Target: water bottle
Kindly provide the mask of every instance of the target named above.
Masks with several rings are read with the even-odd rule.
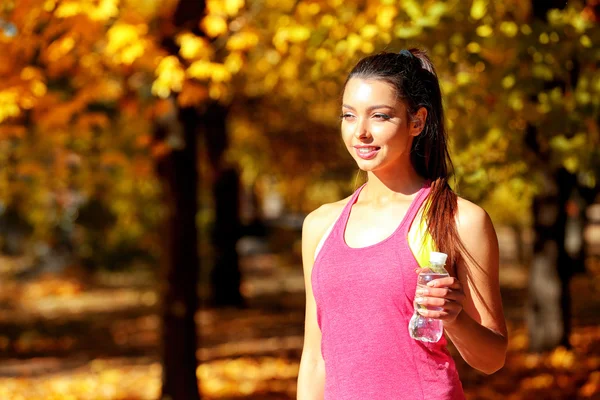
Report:
[[[443,321],[436,319],[425,317],[418,313],[418,308],[427,308],[426,306],[419,304],[418,305],[415,300],[414,305],[415,311],[409,323],[409,331],[410,335],[413,339],[428,342],[438,342],[443,333]],[[447,254],[438,252],[431,252],[429,266],[421,269],[418,276],[417,285],[417,289],[428,289],[427,283],[433,280],[449,276],[444,267],[447,258]],[[442,310],[442,307],[429,307],[430,310]]]

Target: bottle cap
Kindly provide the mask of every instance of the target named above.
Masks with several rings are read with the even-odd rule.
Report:
[[[439,264],[444,265],[447,259],[447,254],[439,252],[431,252],[430,255],[430,263],[435,264]]]

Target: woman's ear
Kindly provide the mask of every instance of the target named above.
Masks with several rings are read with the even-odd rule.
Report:
[[[409,132],[411,136],[417,136],[421,133],[424,128],[427,117],[427,110],[425,107],[421,107],[412,117],[411,121],[409,126],[410,130]]]

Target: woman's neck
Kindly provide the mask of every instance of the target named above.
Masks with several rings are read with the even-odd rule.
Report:
[[[405,200],[412,197],[418,190],[422,188],[426,179],[417,174],[412,165],[410,165],[400,170],[390,171],[369,171],[367,174],[367,184],[363,191],[362,196],[365,201],[384,202],[395,200]]]

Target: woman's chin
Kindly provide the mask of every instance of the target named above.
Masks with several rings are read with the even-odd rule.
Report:
[[[370,172],[376,170],[378,166],[378,164],[365,162],[362,160],[361,160],[357,162],[357,167],[362,171],[366,172]]]
[[[366,158],[356,154],[353,154],[353,157],[356,163],[358,168],[363,171],[368,172],[373,171],[381,167],[384,160],[383,154],[379,153],[371,157]]]

